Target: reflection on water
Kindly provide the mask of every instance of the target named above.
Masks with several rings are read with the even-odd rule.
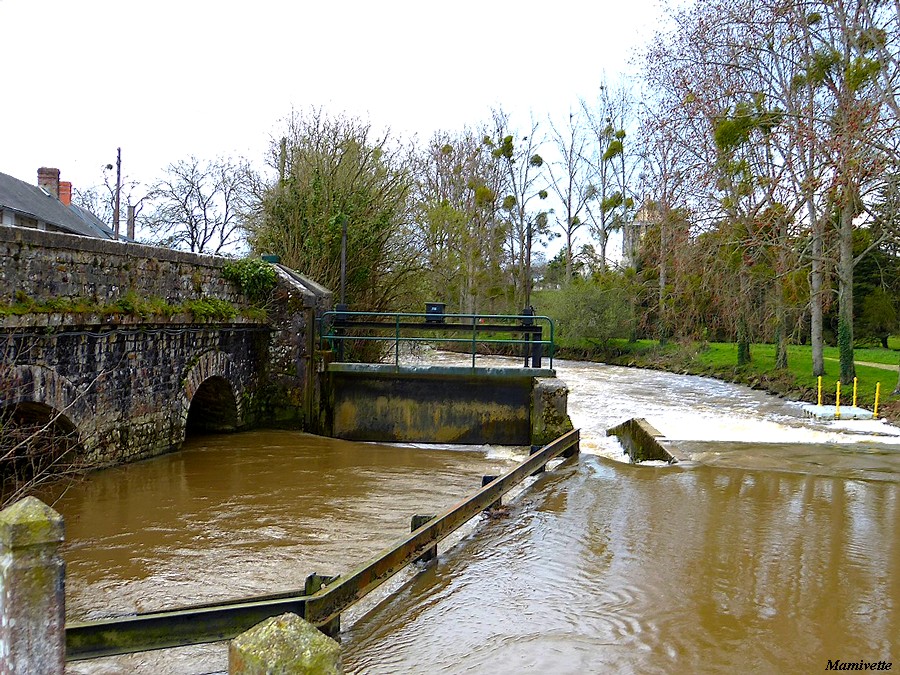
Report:
[[[896,484],[708,467],[659,469],[617,464],[601,457],[582,456],[578,465],[547,476],[518,504],[513,519],[473,536],[387,606],[352,625],[345,640],[349,672],[379,673],[426,672],[520,673],[812,672],[824,670],[827,659],[896,659],[900,632],[900,539],[898,533],[899,504]]]
[[[67,610],[68,620],[83,620],[302,588],[308,573],[339,574],[371,558],[374,554],[409,533],[410,516],[417,513],[438,513],[480,488],[482,475],[502,473],[528,453],[506,449],[429,449],[348,442],[289,431],[256,431],[232,435],[202,437],[188,442],[182,452],[91,474],[85,482],[71,486],[55,504],[66,520]],[[70,672],[207,672],[223,667],[224,649],[217,647],[85,662],[71,666]]]
[[[570,411],[584,438],[578,462],[545,475],[514,501],[510,518],[486,521],[406,585],[345,628],[343,640],[347,672],[370,673],[800,672],[824,670],[827,660],[892,660],[900,668],[900,431],[878,422],[836,423],[807,420],[795,404],[740,387],[705,379],[598,365],[561,362],[554,364],[570,388]],[[184,452],[102,472],[68,491],[56,505],[66,518],[69,618],[93,617],[300,587],[309,572],[343,572],[408,532],[409,515],[442,510],[479,486],[481,474],[500,473],[520,457],[519,450],[354,444],[289,432],[253,432],[194,440]],[[604,429],[635,416],[645,417],[695,460],[687,465],[651,467],[622,463],[621,446]],[[207,672],[225,669],[225,649],[217,645],[75,665],[71,672]]]

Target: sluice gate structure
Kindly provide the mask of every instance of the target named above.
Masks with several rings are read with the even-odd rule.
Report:
[[[542,445],[573,428],[567,414],[567,389],[553,368],[554,324],[548,317],[525,315],[444,314],[440,312],[376,314],[341,310],[324,312],[321,330],[323,351],[339,359],[325,365],[326,430],[331,437],[362,441],[523,445]],[[399,363],[402,346],[425,344],[449,347],[470,357],[472,366],[407,365]],[[346,344],[366,345],[374,342],[386,345],[394,363],[351,363],[341,360],[349,348]],[[521,353],[523,367],[478,367],[476,359],[481,348],[499,349]],[[542,367],[545,350],[549,359],[549,367]]]

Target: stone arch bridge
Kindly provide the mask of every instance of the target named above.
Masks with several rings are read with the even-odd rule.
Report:
[[[551,369],[429,368],[329,363],[331,353],[318,350],[316,327],[331,305],[331,292],[285,267],[277,266],[277,285],[263,309],[257,306],[223,275],[228,259],[141,245],[0,225],[0,479],[24,476],[25,483],[63,457],[56,469],[65,469],[74,458],[76,468],[93,468],[146,458],[179,448],[190,431],[227,431],[253,426],[283,426],[356,440],[527,444],[545,443],[572,427],[566,412],[566,389]],[[208,319],[215,304],[233,311]]]
[[[227,259],[129,243],[5,226],[0,228],[0,409],[0,438],[12,423],[51,430],[76,442],[84,465],[94,467],[153,456],[179,447],[189,430],[224,431],[257,424],[286,425],[319,430],[319,387],[314,368],[316,314],[330,307],[331,295],[326,289],[278,265],[278,285],[263,315],[221,272]],[[228,320],[198,320],[189,312],[170,313],[185,303],[205,298],[225,301],[239,313]],[[168,309],[158,312],[141,309],[152,301]]]

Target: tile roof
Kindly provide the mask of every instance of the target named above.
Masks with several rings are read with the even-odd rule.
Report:
[[[76,205],[67,206],[38,186],[32,185],[6,174],[0,172],[0,209],[6,209],[44,222],[70,233],[98,238],[114,239],[114,235],[111,229],[92,213]]]

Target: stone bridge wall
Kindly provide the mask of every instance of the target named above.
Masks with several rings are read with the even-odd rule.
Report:
[[[218,395],[231,403],[235,412],[222,427],[240,428],[252,420],[245,409],[248,398],[257,388],[271,332],[264,326],[184,326],[144,324],[133,329],[105,329],[94,326],[76,326],[46,333],[17,331],[6,334],[4,342],[6,356],[16,355],[15,366],[5,368],[3,374],[8,385],[3,404],[40,403],[61,414],[76,428],[85,461],[94,467],[156,455],[179,447],[184,439],[188,412],[193,398],[202,383],[214,378]]]
[[[313,365],[315,316],[330,305],[330,292],[279,265],[279,280],[263,320],[239,317],[226,321],[197,321],[187,314],[145,317],[122,314],[33,313],[0,315],[0,412],[19,406],[35,406],[60,414],[75,427],[85,458],[93,466],[152,456],[179,447],[184,437],[190,408],[199,401],[204,408],[207,426],[218,430],[264,423],[318,430],[318,384]],[[39,304],[57,298],[80,299],[106,306],[131,293],[141,299],[160,298],[173,305],[205,297],[228,301],[241,310],[251,305],[240,289],[222,277],[222,267],[229,259],[148,246],[12,227],[0,227],[0,304],[10,305],[26,296]]]
[[[158,297],[175,304],[205,296],[227,300],[240,307],[248,304],[239,290],[221,276],[221,269],[227,258],[182,252],[164,248],[14,227],[0,227],[0,303],[12,303],[20,291],[34,300],[47,300],[55,298],[83,298],[94,301],[114,301],[130,291],[142,297]]]

